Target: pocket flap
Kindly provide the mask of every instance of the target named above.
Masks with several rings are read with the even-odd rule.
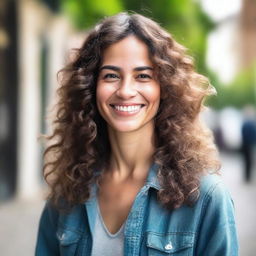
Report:
[[[177,232],[173,233],[164,234],[154,233],[148,233],[147,238],[147,246],[154,249],[159,250],[166,253],[172,253],[177,252],[184,249],[189,248],[193,246],[193,241],[194,237],[193,233],[180,232]]]
[[[59,229],[57,232],[57,237],[59,241],[62,246],[65,246],[78,242],[81,236],[81,234],[80,232],[70,231],[72,230]]]

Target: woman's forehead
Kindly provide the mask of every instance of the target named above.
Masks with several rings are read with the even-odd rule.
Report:
[[[142,41],[136,37],[134,36],[129,36],[111,45],[107,48],[104,51],[102,57],[102,66],[106,65],[127,66],[125,65],[140,66],[146,66],[153,67],[153,64],[150,58],[149,53],[148,46]]]

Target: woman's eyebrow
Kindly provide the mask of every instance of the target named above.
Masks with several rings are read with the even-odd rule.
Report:
[[[105,65],[101,67],[99,71],[103,70],[104,69],[108,69],[116,71],[120,71],[121,69],[121,68],[116,66],[110,65]]]
[[[140,71],[149,70],[153,70],[153,68],[149,66],[142,66],[134,68],[135,71]]]
[[[100,71],[104,69],[107,69],[117,71],[121,71],[121,68],[117,66],[109,65],[105,65],[101,67],[100,68],[99,72]],[[134,71],[140,71],[149,70],[153,70],[153,68],[149,66],[141,66],[134,68]]]

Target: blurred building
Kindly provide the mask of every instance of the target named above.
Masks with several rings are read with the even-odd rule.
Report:
[[[42,173],[42,145],[39,139],[40,134],[47,132],[47,126],[45,121],[46,113],[46,107],[52,102],[55,89],[57,85],[56,74],[65,61],[66,53],[69,46],[67,40],[73,32],[71,26],[67,20],[58,14],[58,1],[14,0],[0,0],[0,7],[0,125],[0,201],[7,199],[15,195],[22,198],[30,198],[36,196],[43,184]]]
[[[17,112],[18,104],[18,65],[17,61],[18,47],[18,36],[17,3],[14,1],[1,1],[0,4],[0,198],[9,196],[9,195],[14,193],[16,185],[17,167],[17,120],[18,116]]]
[[[243,0],[242,5],[242,9],[240,19],[240,28],[241,30],[240,35],[242,39],[241,42],[241,66],[244,67],[250,66],[252,63],[256,61],[256,1],[254,0]]]
[[[230,11],[223,6],[224,2],[220,0],[215,1],[205,0],[201,1],[209,4],[205,4],[205,9],[215,22],[216,23],[216,27],[209,36],[208,47],[207,62],[212,70],[217,73],[222,82],[229,83],[241,69],[248,67],[256,62],[256,0],[245,0],[225,1],[226,4],[230,3]],[[221,12],[221,9],[225,9],[226,11]]]

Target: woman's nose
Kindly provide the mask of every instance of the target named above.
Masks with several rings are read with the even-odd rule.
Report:
[[[136,96],[137,92],[135,83],[136,82],[131,79],[120,80],[120,85],[117,91],[116,90],[116,95],[121,98],[126,99],[132,98],[132,97]]]

